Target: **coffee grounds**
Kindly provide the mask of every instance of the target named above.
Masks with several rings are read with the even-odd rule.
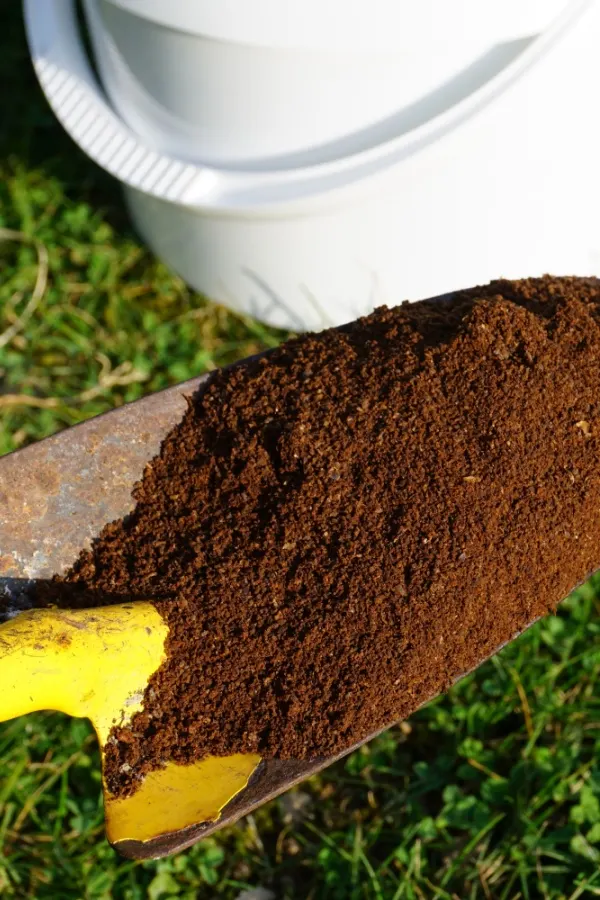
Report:
[[[183,421],[172,430],[136,488],[133,514],[107,526],[63,580],[113,598],[152,597],[168,623],[167,658],[146,689],[144,707],[126,728],[114,727],[106,751],[106,779],[111,792],[130,794],[143,773],[170,759],[184,764],[211,754],[258,753],[264,757],[307,759],[333,754],[409,714],[551,609],[600,564],[600,281],[546,278],[513,283],[503,281],[454,296],[453,300],[383,308],[347,327],[303,336],[259,358],[216,373],[190,404]]]

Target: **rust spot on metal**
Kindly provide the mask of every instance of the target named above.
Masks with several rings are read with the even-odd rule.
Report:
[[[0,557],[0,574],[4,575],[9,574],[15,569],[18,565],[14,559],[11,555],[4,555]]]

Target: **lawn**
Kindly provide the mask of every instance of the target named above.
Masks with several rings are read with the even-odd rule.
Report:
[[[470,900],[560,900],[600,896],[600,705],[596,697],[600,671],[599,579],[586,585],[564,604],[559,615],[543,622],[443,698],[317,778],[187,852],[160,862],[132,863],[117,856],[104,840],[98,752],[88,723],[55,714],[38,714],[0,725],[0,896],[41,900],[199,898],[366,900]],[[105,410],[280,342],[286,336],[213,305],[193,293],[145,250],[130,229],[116,185],[82,156],[52,119],[30,70],[17,3],[5,3],[0,15],[0,279],[0,453],[6,453]]]

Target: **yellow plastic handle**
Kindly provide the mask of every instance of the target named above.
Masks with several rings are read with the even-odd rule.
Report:
[[[40,609],[24,612],[0,626],[0,721],[38,710],[49,709],[91,719],[103,750],[114,723],[126,724],[142,706],[144,691],[150,678],[164,659],[168,627],[152,603],[142,601],[89,610]],[[237,755],[222,758],[208,757],[192,765],[181,766],[169,761],[157,761],[163,765],[147,775],[131,798],[116,798],[104,787],[106,828],[109,840],[117,845],[121,841],[146,841],[207,821],[215,821],[226,804],[246,786],[261,758],[254,755]]]
[[[139,602],[89,610],[39,609],[21,613],[0,627],[0,721],[37,710],[48,709],[61,711],[76,717],[89,717],[93,723],[101,744],[105,743],[114,722],[125,724],[141,708],[143,694],[149,679],[164,659],[164,646],[168,631],[167,625],[151,603]]]

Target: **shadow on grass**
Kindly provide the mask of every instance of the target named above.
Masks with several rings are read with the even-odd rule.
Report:
[[[101,210],[104,218],[118,233],[126,237],[136,237],[131,227],[118,182],[89,160],[59,125],[46,101],[35,75],[29,54],[25,33],[21,3],[11,3],[4,6],[0,13],[0,30],[2,50],[0,54],[0,82],[3,86],[0,117],[0,164],[9,170],[36,169],[43,171],[45,176],[59,180],[64,187],[65,192],[73,201],[86,203],[96,210]]]

